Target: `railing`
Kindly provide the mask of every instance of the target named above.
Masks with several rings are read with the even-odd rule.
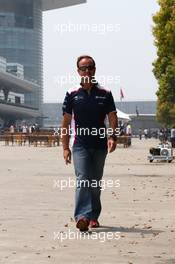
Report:
[[[120,144],[124,146],[124,148],[126,148],[130,146],[131,146],[131,136],[128,136],[124,135],[122,136],[118,136],[117,140],[117,144]]]
[[[24,133],[6,133],[2,135],[0,135],[0,141],[1,141],[5,142],[5,146],[14,145],[21,146],[25,146],[27,143],[29,147],[30,146],[32,145],[36,147],[39,146],[47,146],[45,147],[59,146],[60,142],[60,136],[47,133],[30,133],[32,134]]]
[[[61,141],[61,136],[59,135],[54,135],[53,132],[43,131],[42,132],[26,133],[12,133],[6,132],[2,135],[0,135],[0,141],[4,141],[6,146],[12,145],[25,146],[27,143],[29,147],[30,146],[32,145],[36,147],[39,146],[45,146],[50,147],[55,146],[59,146]],[[122,145],[123,145],[124,148],[131,146],[131,136],[126,135],[122,135],[117,137],[117,144]]]

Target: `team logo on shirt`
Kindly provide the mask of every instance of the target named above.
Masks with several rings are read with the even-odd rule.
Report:
[[[75,101],[79,100],[83,100],[85,98],[82,96],[78,95],[74,97],[74,100],[77,100]]]
[[[106,99],[106,97],[104,96],[95,96],[96,99]]]

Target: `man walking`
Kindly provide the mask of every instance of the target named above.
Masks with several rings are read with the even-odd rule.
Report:
[[[171,140],[172,148],[175,148],[175,127],[174,125],[170,132],[171,133],[170,137],[171,135]]]
[[[101,210],[101,204],[100,197],[101,191],[100,184],[103,174],[103,170],[107,153],[113,152],[115,150],[117,141],[116,130],[118,123],[114,101],[111,92],[102,88],[95,80],[94,76],[95,76],[96,67],[94,59],[90,56],[84,55],[77,59],[77,71],[81,78],[80,88],[76,89],[70,89],[66,94],[63,106],[63,117],[62,130],[65,134],[62,134],[63,154],[66,164],[71,163],[71,152],[69,144],[70,135],[68,132],[70,129],[71,121],[74,120],[74,127],[75,133],[72,151],[76,178],[76,187],[75,210],[74,215],[76,223],[76,227],[81,231],[87,231],[89,226],[92,228],[100,226],[98,220]],[[107,115],[108,117],[111,135],[107,138],[106,129],[104,122]]]

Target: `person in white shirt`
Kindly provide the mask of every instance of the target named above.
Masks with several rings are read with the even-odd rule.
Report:
[[[171,130],[171,140],[172,148],[175,148],[175,125]]]

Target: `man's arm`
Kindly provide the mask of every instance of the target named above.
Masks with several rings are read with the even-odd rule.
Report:
[[[108,142],[108,152],[110,153],[114,151],[116,147],[117,143],[116,128],[118,128],[118,118],[116,112],[110,112],[108,115],[109,125],[110,129],[111,127],[113,131],[113,135],[109,137]]]
[[[61,133],[63,149],[63,155],[66,165],[70,163],[71,163],[71,152],[69,146],[70,137],[69,132],[69,128],[71,123],[72,115],[67,113],[65,113],[63,117],[62,128]]]

